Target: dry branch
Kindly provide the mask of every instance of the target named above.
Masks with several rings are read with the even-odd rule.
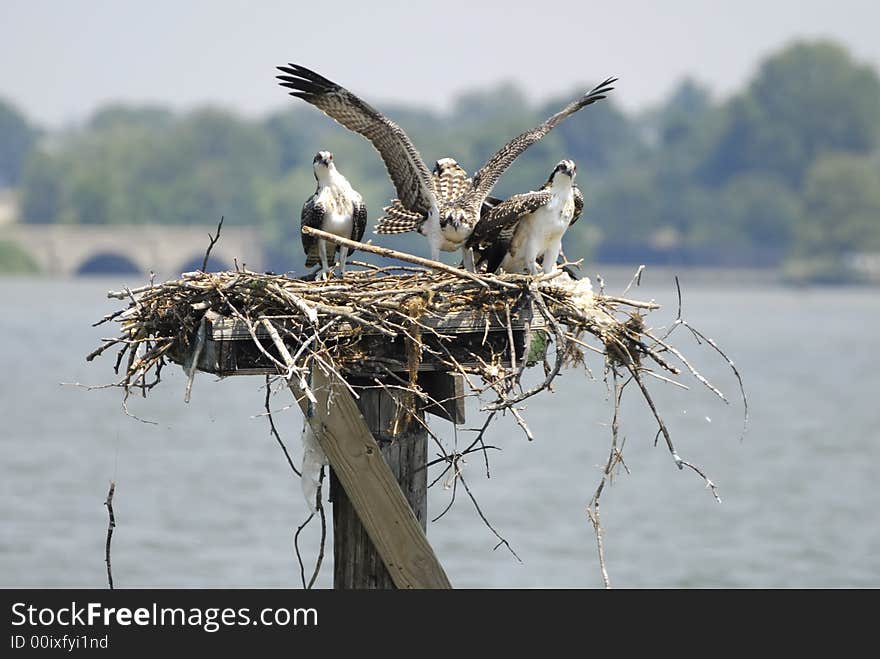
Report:
[[[112,505],[112,501],[115,491],[115,482],[111,481],[107,497],[104,504],[107,508],[109,517],[105,548],[105,559],[107,570],[109,589],[114,590],[112,574],[111,557],[111,543],[113,532],[115,528],[115,518]]]

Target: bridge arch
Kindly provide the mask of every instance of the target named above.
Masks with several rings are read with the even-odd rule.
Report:
[[[144,276],[152,270],[160,279],[178,277],[182,271],[190,271],[201,267],[208,234],[204,227],[185,227],[146,225],[129,226],[121,225],[104,226],[94,225],[26,225],[14,223],[0,226],[0,242],[12,243],[29,254],[43,272],[51,276],[69,276],[82,273],[109,273],[132,272],[131,265]],[[211,252],[212,260],[208,270],[227,269],[233,266],[235,260],[256,272],[262,269],[265,258],[260,233],[255,227],[233,227],[223,229],[220,241]],[[121,258],[107,259],[110,254]],[[191,268],[179,267],[191,264]]]
[[[129,274],[141,274],[143,269],[126,255],[112,251],[101,251],[88,257],[75,269],[74,274],[79,275]]]

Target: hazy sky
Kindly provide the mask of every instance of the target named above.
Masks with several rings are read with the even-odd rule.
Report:
[[[679,78],[690,73],[720,95],[731,92],[751,75],[760,59],[795,37],[831,36],[848,46],[857,58],[880,67],[880,0],[770,0],[556,1],[547,0],[392,2],[366,0],[212,1],[137,0],[129,1],[0,0],[0,95],[10,99],[37,121],[52,125],[80,119],[106,101],[157,102],[183,108],[198,104],[218,104],[256,115],[291,103],[274,81],[274,65],[290,61],[303,64],[348,87],[381,107],[382,101],[402,100],[445,109],[456,92],[504,79],[516,82],[534,98],[570,93],[573,88],[614,74],[621,78],[615,97],[625,108],[639,108],[663,98]]]

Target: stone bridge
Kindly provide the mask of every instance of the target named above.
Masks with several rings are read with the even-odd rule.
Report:
[[[156,273],[159,280],[178,277],[181,272],[200,269],[210,236],[217,228],[208,226],[190,227],[147,225],[39,225],[7,224],[0,226],[0,241],[7,241],[17,246],[34,260],[44,273],[55,276],[124,272]],[[234,260],[254,271],[262,271],[264,264],[264,251],[258,230],[250,227],[231,227],[223,226],[219,240],[212,249],[208,270],[221,270],[232,269]]]

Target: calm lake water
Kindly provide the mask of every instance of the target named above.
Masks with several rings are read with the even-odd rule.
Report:
[[[734,377],[722,359],[681,330],[672,336],[694,364],[730,397],[729,407],[690,378],[688,392],[656,380],[648,382],[683,458],[700,466],[717,485],[723,502],[717,504],[696,473],[678,470],[662,442],[654,448],[655,425],[634,388],[625,394],[620,426],[629,474],[620,473],[601,497],[607,567],[615,587],[880,587],[880,523],[877,472],[880,461],[880,353],[875,346],[880,317],[880,292],[875,289],[791,289],[734,277],[711,282],[682,273],[685,318],[724,348],[742,372],[750,402],[750,427],[741,441],[742,407]],[[113,330],[90,325],[116,307],[103,293],[126,282],[100,279],[57,281],[0,278],[0,360],[5,370],[0,385],[2,456],[0,463],[0,587],[105,587],[104,545],[108,518],[103,502],[111,479],[116,481],[113,564],[116,587],[300,587],[299,568],[292,550],[293,532],[308,514],[300,490],[262,416],[262,379],[197,377],[190,405],[183,403],[185,379],[179,367],[169,368],[164,381],[148,398],[131,401],[131,411],[158,424],[144,424],[122,414],[119,389],[87,390],[63,384],[112,382],[112,356],[87,364],[83,357]],[[537,438],[529,443],[507,419],[493,427],[488,442],[504,449],[492,453],[490,480],[478,454],[469,459],[464,474],[485,515],[522,558],[522,564],[497,543],[461,490],[450,513],[428,527],[429,538],[455,587],[598,587],[601,581],[594,534],[584,512],[608,454],[612,408],[597,355],[588,356],[595,381],[583,370],[565,372],[554,392],[530,401],[524,413]],[[676,296],[672,277],[649,270],[631,296],[660,301],[666,308],[647,317],[653,327],[675,318]],[[298,462],[300,413],[292,408],[276,414],[283,435]],[[441,482],[430,492],[429,513],[440,512],[452,493]],[[435,419],[430,421],[450,445],[471,436]],[[303,532],[307,562],[315,557],[319,527],[314,523]],[[607,277],[609,292],[620,292],[629,277]],[[332,585],[330,560],[321,571],[318,586]],[[291,403],[283,391],[272,399],[278,411]],[[480,424],[471,408],[468,427]]]

